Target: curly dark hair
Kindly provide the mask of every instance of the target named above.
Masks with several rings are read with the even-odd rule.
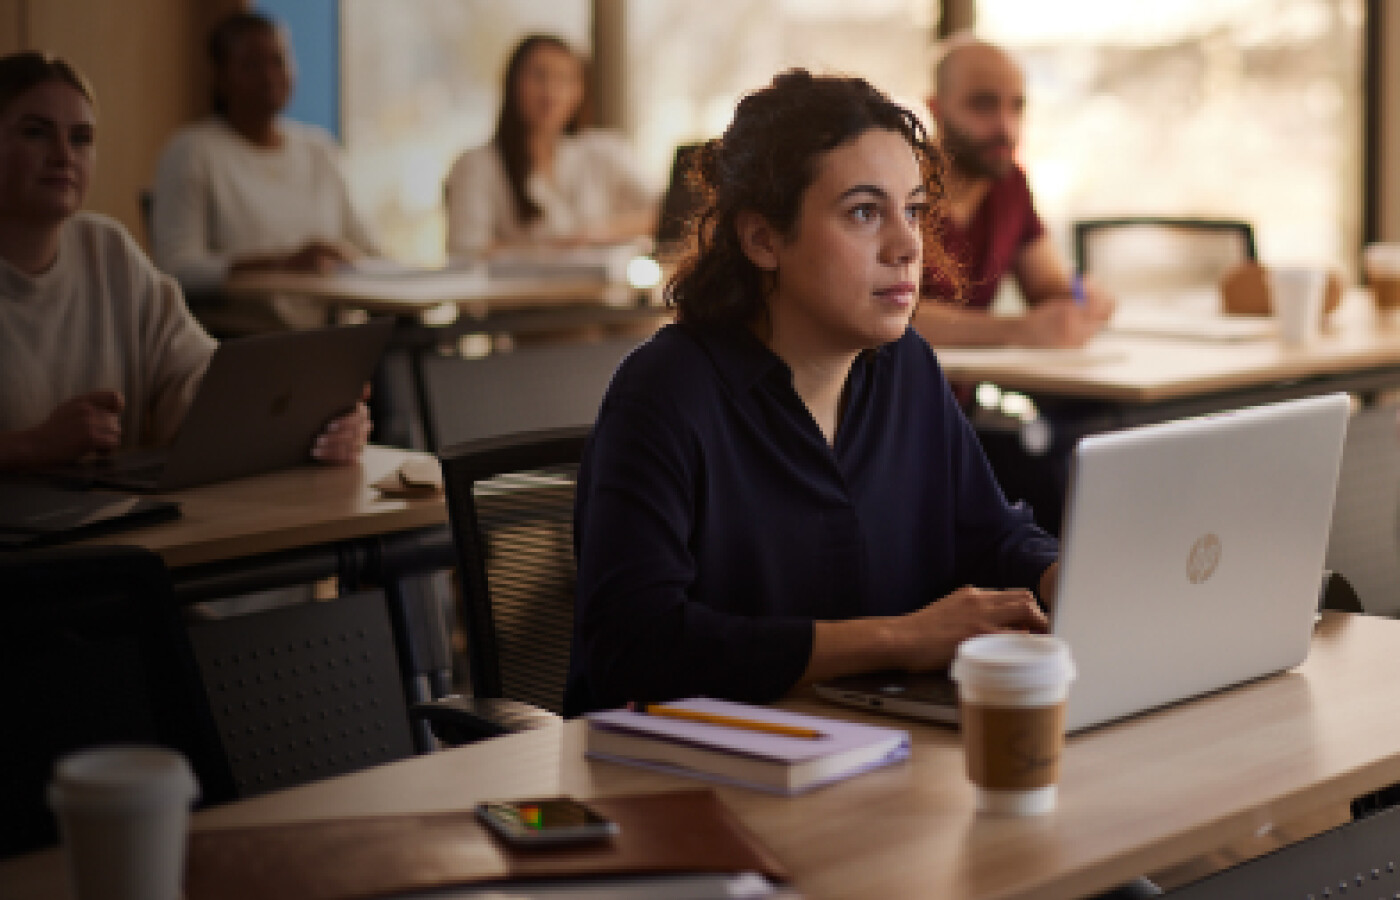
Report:
[[[0,111],[4,110],[18,97],[33,87],[50,82],[59,82],[70,86],[85,98],[95,111],[97,106],[95,94],[90,83],[75,66],[61,58],[40,52],[26,51],[0,56]]]
[[[492,141],[502,161],[518,218],[525,225],[541,217],[542,210],[528,194],[527,185],[531,169],[528,147],[528,130],[521,113],[517,96],[519,83],[525,63],[537,48],[546,47],[562,51],[578,60],[586,68],[584,58],[562,38],[547,34],[532,34],[521,40],[509,58],[503,79],[503,95],[497,123]],[[585,102],[566,125],[565,134],[575,134],[580,128]]]
[[[688,247],[666,289],[666,298],[676,309],[678,321],[690,324],[744,324],[758,320],[765,312],[764,274],[744,255],[735,220],[741,211],[755,211],[783,235],[792,236],[804,194],[815,178],[819,156],[875,128],[896,132],[907,141],[919,162],[932,209],[924,224],[924,265],[939,271],[957,288],[961,282],[956,266],[948,256],[937,236],[937,215],[944,200],[944,159],[917,117],[859,77],[816,76],[801,68],[777,74],[770,85],[746,95],[740,102],[724,135],[705,144],[695,155],[687,176],[701,199],[698,212],[687,225]]]

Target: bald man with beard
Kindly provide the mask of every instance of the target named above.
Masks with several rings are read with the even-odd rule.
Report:
[[[1036,212],[1025,174],[1015,161],[1025,105],[1024,77],[1018,64],[1000,48],[968,36],[951,39],[935,69],[935,95],[928,100],[949,165],[949,215],[941,222],[947,249],[961,263],[967,284],[957,299],[949,283],[926,274],[923,296],[940,302],[924,303],[915,320],[915,327],[936,346],[995,346],[1080,347],[1101,329],[1113,312],[1114,300],[1088,280],[1081,285],[1083,300],[1076,300],[1072,275],[1053,245]],[[1020,316],[992,316],[987,313],[1004,275],[1014,276],[1028,307]]]

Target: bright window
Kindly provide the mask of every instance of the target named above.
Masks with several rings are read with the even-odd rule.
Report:
[[[559,35],[588,53],[591,16],[589,0],[342,0],[343,54],[343,123],[348,173],[357,198],[390,254],[406,261],[435,265],[445,258],[445,215],[442,203],[443,185],[448,169],[459,153],[490,140],[499,108],[501,79],[508,56],[522,37],[537,30]]]
[[[934,0],[641,0],[630,0],[627,7],[631,123],[642,165],[664,180],[676,145],[716,137],[728,123],[740,96],[768,83],[776,73],[796,65],[821,73],[847,73],[862,76],[904,104],[922,112],[930,86],[931,49],[938,5]]]
[[[1219,216],[1253,221],[1262,261],[1321,262],[1352,268],[1360,240],[1363,24],[1362,0],[1177,0],[1171,3],[1125,3],[1120,0],[977,0],[978,34],[1014,51],[1027,73],[1028,109],[1021,154],[1043,217],[1068,248],[1068,229],[1073,219],[1128,214]]]

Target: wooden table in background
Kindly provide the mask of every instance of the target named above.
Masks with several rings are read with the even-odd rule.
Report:
[[[487,278],[482,271],[407,271],[397,274],[342,273],[323,275],[272,272],[238,274],[222,286],[223,303],[282,295],[323,305],[332,319],[336,310],[349,309],[396,317],[397,328],[376,378],[375,391],[385,402],[376,405],[376,439],[391,444],[427,450],[439,449],[426,423],[429,401],[421,364],[426,354],[455,353],[462,335],[488,335],[493,346],[503,334],[517,341],[533,339],[574,340],[621,332],[638,335],[638,340],[671,319],[671,311],[659,304],[659,292],[644,293],[626,284],[597,277],[525,276]]]
[[[1299,669],[1072,737],[1064,759],[1059,809],[1043,817],[1017,819],[978,815],[955,731],[907,722],[915,740],[911,760],[792,799],[734,788],[717,788],[724,800],[792,870],[797,890],[812,900],[864,897],[964,899],[1080,897],[1210,851],[1270,824],[1302,816],[1400,780],[1400,693],[1392,688],[1400,644],[1400,622],[1328,612],[1318,627],[1310,657]],[[470,808],[478,800],[567,793],[583,798],[691,787],[696,782],[583,757],[584,724],[575,720],[560,727],[508,736],[202,812],[194,817],[194,828]],[[48,851],[0,864],[0,882],[19,896],[42,899],[65,897],[60,853]],[[802,699],[783,704],[811,712],[887,724],[899,723]]]
[[[1336,391],[1350,392],[1359,402],[1349,427],[1326,565],[1348,577],[1371,613],[1400,614],[1400,438],[1400,322],[1394,314],[1378,315],[1367,292],[1352,291],[1316,344],[1292,349],[1273,340],[1209,341],[1103,333],[1082,350],[940,349],[937,354],[950,380],[970,383],[987,382],[1029,396],[1041,410],[1033,424],[978,407],[969,414],[985,441],[1001,453],[1000,467],[1027,466],[1040,473],[1027,490],[1052,483],[1057,473],[1046,473],[1047,463],[1035,457],[1047,447],[1061,457],[1084,435]],[[1053,511],[1054,499],[1037,498]]]
[[[950,381],[991,382],[1003,388],[1040,396],[1107,402],[1121,406],[1144,406],[1311,381],[1342,384],[1378,374],[1389,385],[1400,385],[1400,324],[1376,318],[1366,298],[1351,298],[1353,305],[1311,346],[1291,349],[1274,340],[1213,341],[1103,333],[1082,350],[992,349],[941,348],[936,352]]]
[[[626,284],[593,277],[530,277],[488,278],[481,272],[467,271],[417,272],[406,270],[400,274],[340,273],[325,275],[273,272],[240,273],[226,281],[221,290],[232,298],[284,295],[322,302],[328,306],[354,307],[381,314],[412,315],[445,304],[457,305],[462,311],[479,319],[492,311],[573,305],[614,306],[635,305],[637,292]]]

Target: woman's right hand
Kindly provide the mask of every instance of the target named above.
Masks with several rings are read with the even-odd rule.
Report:
[[[946,668],[951,662],[959,644],[968,638],[989,633],[1023,632],[1042,633],[1049,631],[1049,622],[1032,593],[1025,589],[995,590],[968,586],[958,589],[951,594],[912,613],[899,617],[896,622],[906,643],[901,667],[910,671],[925,671]]]
[[[948,667],[961,641],[982,634],[1005,632],[1048,632],[1049,621],[1028,589],[1004,590],[964,587],[914,612],[899,616],[884,616],[814,622],[813,647],[800,683],[809,683],[849,674],[882,670],[930,671]]]

